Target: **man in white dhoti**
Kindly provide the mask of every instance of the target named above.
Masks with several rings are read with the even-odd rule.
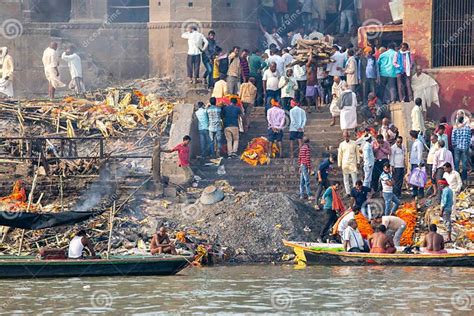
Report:
[[[43,54],[42,60],[44,68],[46,79],[48,80],[49,84],[48,90],[49,98],[54,99],[56,89],[59,88],[65,87],[65,84],[60,80],[58,67],[59,65],[59,58],[57,52],[58,44],[55,42],[51,42],[50,47],[46,48]]]
[[[85,92],[85,87],[83,81],[83,77],[81,59],[78,54],[74,52],[74,49],[71,45],[62,55],[62,60],[67,61],[71,76],[71,81],[69,84],[69,88],[75,91],[76,94],[81,94]]]
[[[357,99],[356,95],[350,88],[348,84],[344,82],[342,86],[342,92],[339,98],[338,102],[338,106],[341,110],[340,115],[340,124],[341,130],[349,130],[357,128]]]
[[[430,108],[433,103],[440,107],[439,94],[439,86],[437,82],[430,76],[422,72],[422,67],[418,65],[416,68],[416,74],[412,76],[411,84],[414,95],[414,99],[420,98],[422,101],[422,109],[425,114],[429,106]]]
[[[14,64],[12,56],[8,54],[8,50],[7,47],[1,47],[0,50],[0,95],[3,94],[10,98],[14,97],[12,77],[14,69]]]
[[[342,85],[345,84],[345,80],[341,80],[339,76],[334,76],[332,90],[332,101],[330,106],[330,110],[332,117],[332,121],[330,125],[330,126],[334,126],[336,122],[336,118],[340,116],[340,110],[338,106],[337,105],[339,98],[343,90],[342,89]]]

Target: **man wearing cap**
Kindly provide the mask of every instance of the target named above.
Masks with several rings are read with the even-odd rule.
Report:
[[[271,157],[273,144],[276,142],[279,150],[279,157],[283,158],[282,149],[283,130],[285,123],[286,116],[284,111],[278,102],[272,99],[271,102],[272,108],[267,112],[268,130],[268,139],[269,141],[268,156]]]
[[[293,159],[294,157],[294,141],[296,140],[298,143],[298,148],[301,148],[302,144],[303,144],[304,130],[307,121],[306,112],[301,108],[299,103],[295,100],[291,100],[290,104],[291,108],[290,113],[290,125],[289,129],[290,135],[289,137],[290,141],[290,158]]]
[[[451,235],[452,225],[451,216],[453,205],[453,191],[449,187],[447,180],[444,178],[438,181],[438,185],[441,191],[441,215],[443,219],[448,235],[446,242],[451,242]]]

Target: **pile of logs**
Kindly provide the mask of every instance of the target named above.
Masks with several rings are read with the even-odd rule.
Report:
[[[310,40],[298,39],[296,49],[293,49],[291,52],[295,60],[290,66],[297,65],[306,65],[309,59],[310,53],[314,62],[318,66],[323,66],[334,61],[330,58],[334,50],[327,42],[316,40]]]

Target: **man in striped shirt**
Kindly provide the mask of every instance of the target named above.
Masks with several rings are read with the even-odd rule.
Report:
[[[310,174],[312,169],[311,160],[311,149],[309,145],[310,141],[306,136],[303,141],[303,145],[300,147],[299,154],[298,163],[300,167],[299,172],[300,170],[300,198],[303,199],[305,198],[305,191],[308,198],[311,199],[313,198],[311,193],[310,184]]]

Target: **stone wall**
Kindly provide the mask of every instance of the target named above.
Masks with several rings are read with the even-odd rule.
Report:
[[[149,44],[150,50],[150,76],[175,76],[179,78],[186,78],[186,71],[187,41],[181,38],[181,34],[186,31],[187,27],[193,24],[198,26],[200,32],[206,35],[211,28],[216,31],[218,45],[225,50],[229,50],[235,45],[251,49],[257,47],[257,39],[259,32],[256,25],[257,9],[253,0],[241,0],[237,2],[218,0],[208,0],[196,1],[178,0],[172,1],[167,0],[156,2],[150,2]]]
[[[4,42],[0,41],[1,46],[8,46],[11,54],[15,61],[14,88],[17,96],[28,97],[40,95],[44,96],[47,92],[47,82],[44,77],[44,72],[41,59],[44,50],[52,39],[61,43],[60,49],[64,49],[67,44],[74,44],[82,58],[85,84],[89,88],[105,87],[108,83],[131,79],[148,77],[148,30],[145,24],[127,24],[81,23],[23,23],[23,34],[18,37]],[[70,80],[69,70],[66,63],[61,63],[60,70],[62,80],[67,84]]]

